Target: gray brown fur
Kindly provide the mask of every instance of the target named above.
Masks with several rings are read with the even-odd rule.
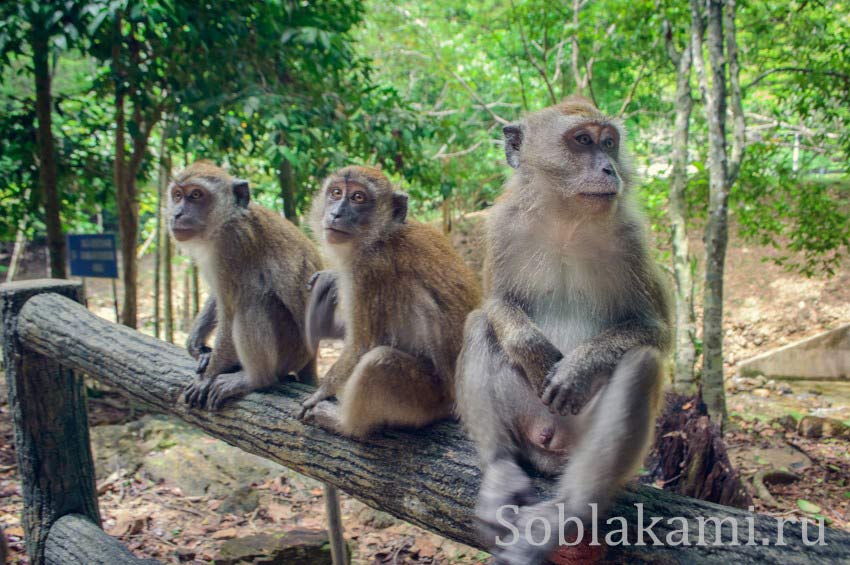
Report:
[[[498,563],[540,563],[553,549],[558,535],[546,545],[534,547],[523,536],[515,545],[495,546],[496,536],[510,537],[495,515],[500,505],[519,504],[519,515],[505,514],[522,533],[529,522],[539,517],[549,520],[556,533],[559,502],[565,505],[566,515],[587,520],[592,501],[603,511],[616,489],[634,474],[648,448],[663,386],[662,364],[670,346],[670,318],[665,284],[649,253],[642,214],[638,212],[630,186],[633,176],[626,151],[619,143],[625,138],[622,126],[599,112],[589,101],[577,97],[530,115],[505,130],[508,162],[517,169],[488,218],[488,254],[485,270],[486,303],[467,319],[464,346],[458,363],[457,410],[467,430],[477,443],[484,475],[477,513],[486,541],[491,544]],[[558,493],[552,500],[534,501],[526,465],[544,473],[560,475]]]
[[[406,218],[406,196],[393,190],[388,180],[380,170],[364,167],[348,167],[330,176],[316,196],[311,216],[313,229],[334,266],[335,273],[322,273],[323,277],[336,277],[345,332],[345,345],[341,356],[324,377],[319,391],[304,404],[304,415],[343,434],[361,437],[382,426],[419,427],[451,415],[454,398],[455,363],[460,347],[465,316],[480,303],[480,292],[476,278],[443,235],[429,226]],[[327,234],[330,200],[327,192],[338,186],[344,188],[346,197],[356,190],[368,193],[370,200],[356,210],[345,212],[348,221],[337,226],[351,231],[351,236],[343,241],[330,242]],[[335,394],[339,400],[338,406],[325,400]],[[316,285],[327,286],[321,277]]]
[[[185,391],[184,400],[191,405],[218,409],[226,399],[269,386],[290,373],[297,374],[301,381],[316,384],[315,357],[305,343],[304,318],[309,292],[305,286],[311,274],[321,268],[320,256],[314,245],[292,224],[277,214],[250,201],[247,184],[207,161],[192,165],[177,175],[169,188],[169,227],[183,248],[197,263],[211,295],[194,324],[187,345],[189,352],[199,361],[198,374]],[[197,189],[205,194],[193,208],[189,206],[188,194]],[[217,336],[211,353],[204,343],[217,326]],[[174,199],[175,191],[186,191],[184,209]]]

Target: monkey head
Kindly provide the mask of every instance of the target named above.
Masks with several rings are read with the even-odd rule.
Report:
[[[621,123],[599,111],[589,99],[574,95],[558,104],[528,115],[519,122],[507,125],[503,129],[507,162],[524,178],[524,185],[531,189],[554,192],[559,197],[590,212],[603,212],[611,209],[621,194],[629,188],[632,174],[628,155],[622,145],[624,131]]]
[[[234,178],[223,169],[206,160],[202,160],[194,163],[179,173],[173,179],[168,188],[168,223],[171,233],[178,242],[202,241],[215,232],[235,214],[247,209],[250,199],[249,183],[245,180]]]
[[[333,247],[347,246],[355,242],[359,245],[368,245],[388,236],[396,229],[405,223],[408,209],[408,195],[394,191],[388,178],[379,169],[362,166],[348,166],[334,173],[327,178],[314,198],[311,213],[311,226],[317,238]]]

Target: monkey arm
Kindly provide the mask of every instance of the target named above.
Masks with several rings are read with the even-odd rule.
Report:
[[[500,299],[492,299],[484,306],[487,317],[496,339],[510,360],[521,368],[534,389],[540,394],[543,389],[547,375],[551,372],[553,367],[564,355],[545,337],[541,331],[515,301]]]
[[[648,346],[658,350],[663,350],[667,341],[666,335],[669,331],[663,323],[634,319],[616,325],[607,329],[573,350],[557,364],[546,378],[541,399],[554,412],[565,414],[569,412],[577,414],[610,377],[627,352],[640,346]]]
[[[210,334],[216,326],[218,322],[217,317],[217,310],[215,298],[211,296],[205,302],[201,310],[195,320],[186,343],[186,347],[190,355],[199,362],[197,373],[203,373],[209,362],[211,349],[206,346],[206,341]]]
[[[308,287],[311,291],[306,311],[306,338],[309,349],[313,352],[317,351],[321,339],[326,338],[338,339],[344,337],[344,324],[338,315],[337,310],[339,299],[337,283],[337,274],[330,270],[324,270],[313,274],[308,283]]]

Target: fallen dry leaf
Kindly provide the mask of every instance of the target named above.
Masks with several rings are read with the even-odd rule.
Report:
[[[226,528],[213,533],[211,537],[217,540],[221,540],[230,539],[236,537],[238,533],[237,528]]]

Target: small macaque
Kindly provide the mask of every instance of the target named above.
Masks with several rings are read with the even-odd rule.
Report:
[[[248,182],[234,177],[208,161],[197,161],[177,175],[168,188],[168,220],[171,233],[185,252],[195,260],[211,293],[194,323],[187,344],[188,351],[198,362],[195,378],[184,390],[183,399],[190,406],[218,410],[227,399],[275,384],[279,377],[295,374],[301,382],[316,384],[315,356],[305,342],[304,319],[309,292],[305,285],[312,273],[321,268],[321,261],[315,246],[296,227],[276,213],[251,202]],[[216,338],[212,350],[206,344],[206,340],[217,327]]]
[[[488,216],[485,305],[467,318],[463,349],[458,361],[457,408],[465,427],[478,446],[483,476],[476,513],[486,543],[500,564],[533,564],[542,562],[558,546],[559,504],[566,515],[588,523],[593,502],[603,513],[616,491],[637,471],[650,444],[663,386],[663,360],[670,346],[670,320],[666,287],[647,247],[644,222],[631,189],[632,174],[621,124],[600,112],[589,100],[575,96],[504,128],[507,163],[516,170]],[[551,499],[537,500],[527,468],[558,477],[557,492]],[[565,540],[575,538],[577,526],[569,520]],[[508,522],[521,534],[514,537]],[[547,522],[552,534],[545,540]]]
[[[321,338],[344,335],[344,348],[340,357],[323,378],[320,388],[304,402],[302,416],[334,432],[361,438],[382,426],[419,427],[453,415],[455,364],[462,340],[464,320],[469,312],[479,304],[480,292],[476,278],[443,235],[429,226],[407,218],[408,196],[394,190],[382,171],[366,167],[347,167],[330,176],[315,196],[311,216],[312,228],[336,270],[319,272],[312,280],[312,293],[307,315],[308,339],[314,348]],[[327,400],[336,395],[338,403]]]

